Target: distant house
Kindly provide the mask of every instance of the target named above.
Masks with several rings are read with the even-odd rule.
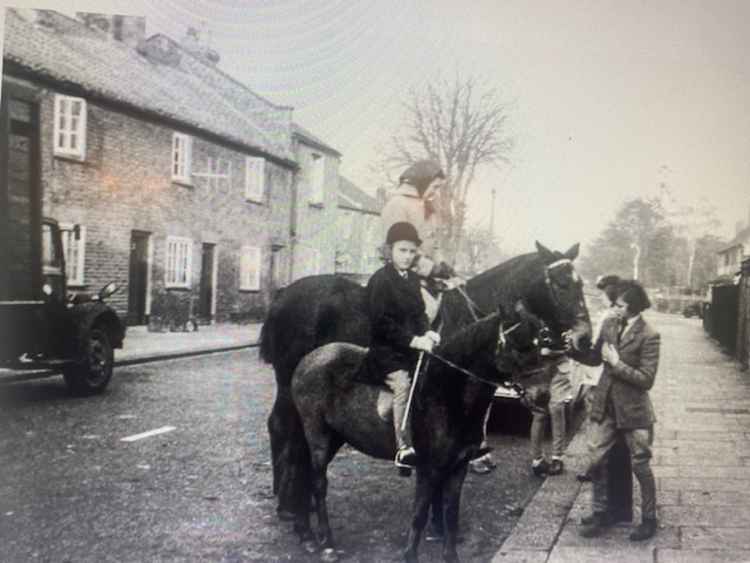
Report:
[[[77,20],[48,10],[7,10],[2,92],[4,109],[11,123],[8,138],[0,139],[16,151],[9,158],[25,158],[30,151],[38,153],[37,180],[43,190],[42,214],[55,218],[66,227],[65,247],[69,280],[74,289],[94,291],[113,279],[125,289],[111,298],[114,306],[134,324],[144,323],[163,302],[176,302],[206,320],[263,315],[274,289],[289,282],[293,266],[291,222],[297,162],[292,146],[291,108],[270,103],[216,68],[217,53],[197,48],[195,41],[183,45],[161,34],[146,39],[144,18],[80,13]],[[324,183],[332,183],[338,160],[321,150],[326,159],[321,173]],[[313,226],[302,217],[297,226],[305,241],[312,240]],[[335,195],[304,203],[335,209]],[[308,190],[308,179],[297,183],[297,189]]]
[[[717,274],[720,278],[731,278],[740,271],[743,259],[750,257],[750,224],[744,228],[738,229],[734,238],[728,243],[719,249],[717,253],[718,257]]]
[[[339,169],[341,154],[309,131],[294,122],[292,128],[293,152],[299,167],[295,188],[294,207],[292,212],[293,254],[291,279],[295,280],[306,276],[320,274],[329,274],[334,272],[336,241],[340,235],[336,228],[337,204],[337,190],[339,182]]]
[[[383,205],[383,198],[377,199],[367,194],[346,178],[341,175],[338,192],[338,211],[336,223],[336,230],[339,234],[336,240],[336,272],[359,282],[366,282],[370,275],[382,265],[379,249],[383,245],[380,215]]]

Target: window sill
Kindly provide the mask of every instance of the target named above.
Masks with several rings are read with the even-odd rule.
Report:
[[[171,285],[165,284],[165,288],[166,290],[185,291],[190,291],[191,287],[190,286],[180,285]]]
[[[61,160],[78,163],[86,163],[85,156],[73,154],[66,153],[54,152],[54,157]]]
[[[263,205],[263,203],[262,199],[249,197],[245,197],[245,201],[252,204],[259,205]]]
[[[178,178],[172,177],[171,181],[174,184],[191,189],[195,187],[191,180],[189,180]]]
[[[252,289],[248,288],[239,288],[239,291],[243,293],[258,293],[260,292],[260,288],[254,288]]]
[[[319,209],[323,209],[324,206],[322,202],[309,201],[308,203],[309,207],[311,207]]]
[[[69,289],[82,290],[86,288],[87,284],[84,282],[75,282],[68,280],[67,282],[67,286]]]

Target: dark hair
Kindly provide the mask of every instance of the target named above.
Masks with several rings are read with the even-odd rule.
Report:
[[[643,286],[637,280],[621,280],[618,286],[618,297],[627,304],[629,309],[632,313],[637,314],[650,307],[651,303],[649,298]]]
[[[399,183],[404,184],[409,184],[415,187],[420,197],[422,196],[432,181],[436,178],[445,178],[445,175],[439,164],[430,160],[422,160],[414,163],[402,173],[399,179]]]
[[[616,275],[607,275],[598,277],[596,283],[596,287],[604,292],[608,299],[610,304],[614,304],[619,293],[618,288],[621,281],[620,277]]]

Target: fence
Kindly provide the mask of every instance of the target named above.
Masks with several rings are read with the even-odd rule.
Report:
[[[735,355],[743,368],[747,369],[750,358],[750,258],[743,261],[742,266],[742,273],[740,282],[737,288],[738,292],[738,300],[736,330]]]
[[[738,286],[732,285],[722,285],[712,287],[712,300],[704,315],[703,323],[706,330],[711,337],[715,338],[728,353],[734,355],[736,348],[738,329],[738,323],[739,295]]]

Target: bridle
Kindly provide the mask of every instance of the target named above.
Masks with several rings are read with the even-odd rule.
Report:
[[[570,266],[574,282],[579,282],[579,278],[571,260],[567,258],[562,258],[551,263],[545,266],[544,271],[544,281],[549,293],[550,298],[555,308],[555,312],[556,320],[562,325],[566,321],[571,320],[564,317],[559,312],[564,310],[565,308],[558,296],[556,285],[550,274],[557,269],[566,266]],[[573,315],[573,321],[576,319]]]
[[[428,356],[432,357],[446,365],[454,370],[479,381],[494,387],[503,387],[511,389],[517,393],[522,400],[525,398],[526,392],[525,388],[519,384],[513,381],[505,381],[499,382],[490,380],[482,377],[467,369],[462,367],[438,354],[433,352],[425,352]],[[505,329],[502,321],[500,321],[498,331],[498,337],[495,352],[496,356],[500,354],[505,348],[507,344],[507,335],[513,333],[521,324],[521,322],[516,323],[509,328]]]

